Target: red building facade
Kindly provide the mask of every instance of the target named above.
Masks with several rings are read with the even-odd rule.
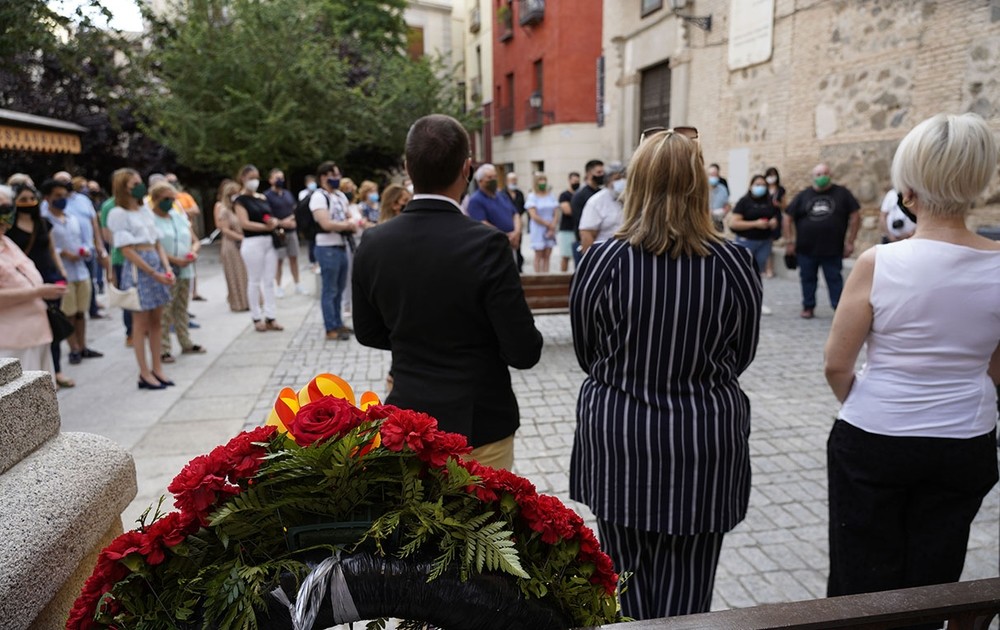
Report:
[[[493,135],[508,136],[520,131],[536,129],[545,125],[573,123],[598,123],[601,96],[598,91],[603,85],[598,80],[601,57],[602,19],[602,0],[493,0],[494,39],[493,50]]]

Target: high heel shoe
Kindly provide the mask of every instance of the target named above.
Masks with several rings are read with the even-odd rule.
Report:
[[[171,380],[164,377],[154,372],[153,375],[163,386],[168,387],[175,386],[175,383]]]
[[[159,390],[166,389],[167,385],[162,383],[154,384],[148,382],[140,375],[139,379],[137,383],[139,389]]]

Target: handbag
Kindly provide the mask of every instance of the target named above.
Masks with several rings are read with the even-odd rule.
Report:
[[[287,246],[287,239],[285,231],[283,228],[278,228],[271,232],[271,236],[273,245],[275,249],[279,249],[283,248]]]
[[[137,286],[138,282],[138,272],[134,265],[132,268],[134,284],[129,288],[125,290],[118,289],[117,280],[108,284],[107,288],[110,307],[118,307],[132,311],[140,311],[141,309],[138,290]]]
[[[785,265],[788,270],[796,270],[798,267],[797,258],[796,254],[785,254],[784,259]]]
[[[71,320],[62,312],[59,306],[53,303],[47,303],[47,315],[53,337],[53,341],[60,342],[66,339],[73,334],[75,327]]]

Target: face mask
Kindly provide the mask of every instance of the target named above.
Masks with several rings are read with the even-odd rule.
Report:
[[[777,177],[775,176],[767,176],[765,179],[767,183],[768,184],[772,185],[777,183]]]
[[[311,191],[311,192],[316,190],[318,186],[316,182],[309,182],[306,186],[307,190]]]
[[[486,183],[486,189],[491,193],[495,193],[498,188],[498,184],[496,180],[491,180]]]
[[[601,175],[596,175],[592,176],[592,182],[595,187],[600,187],[604,185],[605,177],[602,173]]]
[[[40,206],[37,202],[35,203],[22,203],[24,202],[16,204],[16,211],[26,213],[32,216],[36,216],[40,214]]]
[[[547,189],[547,183],[545,182],[540,182],[538,185],[538,190],[542,192],[546,191]]]
[[[904,205],[903,201],[903,197],[902,193],[897,193],[897,204],[899,208],[902,212],[908,219],[914,223],[917,223],[917,217]]]
[[[17,209],[13,205],[5,204],[0,206],[0,226],[9,226],[14,224]]]
[[[821,189],[825,188],[829,185],[831,181],[831,177],[827,175],[823,175],[814,177],[814,183],[816,187]]]
[[[581,183],[577,182],[570,185],[570,189],[574,192],[575,192],[580,188],[580,184]]]
[[[406,187],[407,191],[411,194],[413,194],[414,189],[412,184],[408,184]]]
[[[611,186],[614,193],[616,197],[620,195],[624,190],[627,181],[623,179],[619,179],[612,182]]]
[[[380,197],[378,193],[371,193],[368,195],[368,199],[370,203],[378,203]]]
[[[65,210],[68,202],[66,198],[59,199],[53,200],[51,205],[55,208],[61,210]]]
[[[170,198],[166,198],[160,200],[157,204],[158,207],[162,212],[167,213],[170,211],[174,204],[174,200]]]
[[[755,185],[751,187],[751,192],[752,196],[757,197],[761,197],[767,194],[767,185]]]
[[[518,185],[516,184],[509,184],[508,187],[509,190],[513,191],[517,191],[518,189]]]
[[[339,177],[329,177],[326,181],[328,187],[335,190],[339,189],[340,183],[341,181]]]
[[[285,188],[285,180],[280,178],[275,181],[275,187],[281,189]]]
[[[260,183],[260,179],[249,179],[244,183],[245,188],[252,193],[257,191]]]
[[[710,176],[709,178],[708,176],[708,181],[711,186],[715,186],[719,184],[720,179],[716,176]]]
[[[138,183],[130,189],[130,193],[133,198],[137,200],[142,200],[146,194],[148,188],[142,183]]]

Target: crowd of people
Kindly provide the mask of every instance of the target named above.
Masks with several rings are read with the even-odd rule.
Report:
[[[535,273],[549,273],[553,249],[564,272],[574,267],[569,309],[573,343],[582,372],[570,473],[570,495],[595,513],[602,543],[620,571],[634,572],[621,604],[626,616],[643,619],[708,611],[724,536],[745,518],[750,494],[750,403],[738,380],[756,354],[773,242],[784,238],[786,263],[799,268],[803,319],[814,318],[818,273],[822,269],[835,315],[826,346],[826,378],[842,406],[828,441],[831,596],[950,582],[960,578],[971,522],[997,477],[996,394],[1000,370],[1000,245],[967,230],[965,217],[996,171],[997,145],[987,124],[976,115],[932,117],[912,130],[898,147],[882,212],[884,243],[861,254],[845,285],[841,259],[853,254],[860,222],[859,203],[823,163],[812,169],[812,184],[789,199],[774,166],[751,176],[748,189],[733,206],[718,164],[705,165],[696,128],[647,129],[627,164],[590,160],[558,195],[545,172],[534,172],[526,195],[513,172],[501,175],[493,164],[472,165],[468,135],[456,120],[439,114],[418,119],[406,137],[406,181],[380,189],[374,181],[352,182],[332,160],[321,163],[297,196],[289,192],[281,169],[268,171],[268,189],[261,193],[261,171],[249,164],[219,186],[214,212],[230,310],[248,313],[257,332],[281,331],[276,300],[282,295],[281,260],[287,260],[295,292],[307,293],[298,271],[302,249],[320,277],[320,304],[326,340],[350,340],[392,352],[388,403],[432,414],[444,429],[466,435],[480,464],[510,469],[520,415],[508,368],[529,369],[540,360],[543,342],[520,286],[522,222],[527,222]],[[18,175],[0,189],[0,356],[19,356],[26,369],[47,369],[65,387],[54,316],[70,319],[69,363],[102,356],[87,345],[85,323],[106,270],[115,293],[134,293],[125,331],[135,350],[140,389],[162,389],[173,384],[162,365],[172,362],[171,330],[184,354],[206,351],[190,339],[189,299],[194,299],[200,241],[191,222],[200,210],[168,175],[143,179],[131,168],[115,171],[108,200],[59,172],[39,187]],[[867,363],[857,374],[854,363],[867,345]]]

